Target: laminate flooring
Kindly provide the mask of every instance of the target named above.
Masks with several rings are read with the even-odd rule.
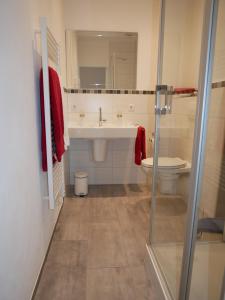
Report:
[[[87,197],[81,198],[73,196],[71,192],[64,202],[53,236],[49,251],[34,298],[36,300],[139,300],[157,300],[152,288],[145,269],[144,260],[149,227],[150,205],[150,193],[148,187],[136,185],[105,185],[103,186],[91,186]],[[164,199],[158,207],[159,216],[156,222],[155,230],[159,241],[182,238],[185,208],[181,199],[172,199],[171,205]],[[167,228],[165,233],[163,226]]]

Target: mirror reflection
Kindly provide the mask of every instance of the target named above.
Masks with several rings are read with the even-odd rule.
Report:
[[[66,30],[66,46],[67,68],[67,87],[73,89],[136,89],[137,52],[138,34],[133,32],[117,32],[95,31],[78,31]]]

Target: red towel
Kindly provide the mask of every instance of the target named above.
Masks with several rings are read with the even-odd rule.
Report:
[[[56,71],[49,66],[49,80],[50,96],[51,116],[52,138],[53,158],[53,162],[58,161],[60,162],[63,154],[65,152],[64,143],[64,123],[63,114],[62,97],[60,83],[58,75]],[[47,164],[46,141],[45,118],[44,106],[44,102],[43,79],[43,72],[41,69],[40,76],[40,98],[41,112],[42,134],[42,141],[41,145],[42,147],[42,165],[43,171],[47,171]]]
[[[184,94],[193,93],[197,91],[195,88],[185,87],[183,88],[174,88],[174,92],[177,94]]]
[[[141,161],[146,158],[146,147],[145,132],[145,128],[141,126],[139,126],[137,132],[136,140],[135,145],[135,164],[137,165],[141,165]]]

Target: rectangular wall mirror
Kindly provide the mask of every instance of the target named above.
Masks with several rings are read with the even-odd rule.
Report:
[[[67,88],[72,89],[136,89],[137,65],[137,52],[138,34],[134,32],[120,32],[98,31],[84,31],[66,30],[66,48],[67,70]]]

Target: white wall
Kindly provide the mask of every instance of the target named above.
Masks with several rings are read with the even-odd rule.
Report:
[[[63,25],[61,1],[7,0],[9,1],[1,1],[0,18],[0,35],[1,39],[0,56],[0,128],[1,144],[0,153],[1,157],[0,186],[0,234],[1,238],[0,247],[0,300],[26,300],[30,299],[44,258],[57,216],[58,211],[49,211],[48,202],[42,198],[46,193],[46,179],[41,170],[40,131],[39,93],[38,83],[39,60],[33,48],[34,29],[39,29],[38,22],[38,15],[49,15],[50,26],[59,39],[62,35]],[[63,46],[62,39],[60,42]]]
[[[203,1],[186,0],[178,1],[176,0],[166,1],[165,26],[164,31],[163,66],[162,77],[163,83],[177,87],[197,87],[200,56],[201,36],[203,16],[204,9],[202,5]]]
[[[152,20],[151,16],[152,12],[152,0],[142,0],[138,1],[134,0],[126,0],[122,1],[118,0],[111,1],[111,0],[64,0],[65,6],[65,20],[66,28],[76,30],[117,31],[138,32],[138,47],[137,70],[137,89],[150,89],[155,85],[151,83],[151,55],[152,51],[151,44],[151,24]]]
[[[174,0],[166,1],[164,37],[162,81],[165,84],[171,85],[175,87],[197,87],[199,64],[201,40],[202,23],[203,19],[204,5],[205,1],[201,0],[197,1],[193,0],[184,0],[180,1]],[[152,0],[152,15],[151,32],[152,30],[151,39],[151,74],[153,85],[153,87],[156,81],[157,59],[159,32],[160,1],[156,0]]]

